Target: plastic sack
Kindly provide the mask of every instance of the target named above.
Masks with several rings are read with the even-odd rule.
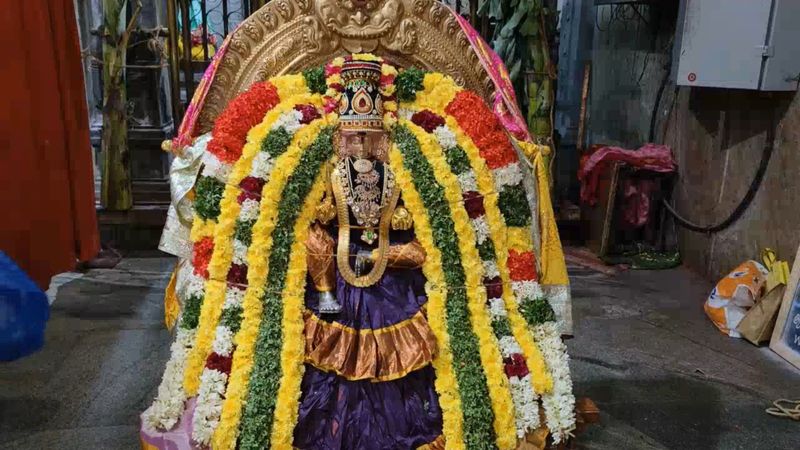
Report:
[[[720,331],[729,336],[738,338],[742,336],[736,329],[748,311],[761,297],[764,293],[768,272],[762,264],[752,260],[741,264],[720,281],[712,291],[705,303],[704,308],[707,315]]]
[[[0,361],[9,361],[23,357],[40,349],[44,343],[44,334],[46,323],[49,317],[49,304],[46,294],[4,253],[0,250]]]

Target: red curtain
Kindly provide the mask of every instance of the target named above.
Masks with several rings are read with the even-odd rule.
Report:
[[[0,212],[0,249],[6,253],[42,287],[46,288],[52,275],[73,269],[77,261],[91,259],[100,249],[94,200],[93,170],[78,32],[72,0],[25,0],[4,2],[0,14],[0,97]]]

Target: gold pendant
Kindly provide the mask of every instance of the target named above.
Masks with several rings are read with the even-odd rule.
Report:
[[[372,171],[373,167],[373,163],[366,159],[356,159],[353,163],[354,169],[359,173],[366,173]]]

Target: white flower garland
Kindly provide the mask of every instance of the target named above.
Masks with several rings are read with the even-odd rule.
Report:
[[[243,300],[245,293],[245,289],[233,286],[229,286],[226,291],[224,304],[222,309],[227,309],[240,306],[242,305]]]
[[[543,298],[544,296],[542,289],[538,282],[530,280],[523,281],[512,281],[512,289],[518,302],[529,301]]]
[[[280,115],[276,120],[271,127],[271,130],[275,130],[282,127],[291,135],[293,135],[303,126],[300,122],[303,117],[302,112],[293,109],[292,110]]]
[[[412,110],[407,108],[399,108],[398,111],[398,118],[401,119],[408,120],[410,121],[415,111]]]
[[[537,395],[531,382],[531,375],[528,374],[521,378],[514,376],[509,378],[511,388],[512,398],[515,409],[515,419],[518,438],[522,439],[526,434],[535,430],[540,427],[539,406]]]
[[[203,168],[202,175],[208,177],[212,177],[224,183],[228,178],[232,169],[232,165],[221,162],[217,157],[210,152],[204,152],[202,158]]]
[[[441,125],[434,129],[433,133],[439,143],[443,149],[447,150],[457,146],[457,141],[456,136],[450,128],[446,125]]]
[[[238,239],[234,239],[233,246],[233,250],[232,263],[240,265],[246,263],[246,257],[248,249],[247,245],[246,245]]]
[[[517,162],[492,170],[495,184],[495,188],[497,192],[502,192],[506,186],[515,186],[522,182],[523,178],[523,174]]]
[[[232,354],[234,343],[234,332],[226,326],[217,326],[216,333],[212,348],[214,352],[222,356],[229,356]]]
[[[274,161],[272,157],[267,152],[259,151],[257,155],[253,159],[249,175],[256,178],[265,179],[271,171],[274,165]]]
[[[215,430],[219,423],[224,399],[224,393],[226,388],[228,376],[225,374],[214,369],[205,368],[201,375],[201,385],[198,394],[197,403],[193,415],[192,424],[193,426],[192,437],[194,441],[204,446],[208,445]]]
[[[499,270],[497,266],[495,261],[491,260],[482,261],[484,269],[484,276],[491,279],[500,276]]]
[[[143,422],[148,432],[155,432],[155,430],[169,430],[176,424],[183,412],[186,397],[183,388],[183,377],[187,355],[194,343],[195,331],[179,327],[176,338],[171,347],[171,355],[166,367],[157,395],[153,403],[143,414]]]
[[[238,217],[240,221],[251,221],[257,219],[260,211],[260,205],[259,201],[252,199],[247,199],[242,203],[240,212]]]
[[[471,192],[469,191],[477,192],[478,188],[476,178],[474,172],[470,170],[461,174],[457,175],[458,182],[461,188],[462,192]]]
[[[572,384],[569,367],[569,358],[566,347],[561,338],[558,325],[554,322],[548,322],[531,328],[537,345],[547,364],[553,380],[553,388],[549,393],[542,395],[542,403],[545,413],[546,422],[556,444],[569,437],[575,428],[575,399],[572,388]]]
[[[478,244],[483,244],[488,237],[490,232],[489,225],[484,216],[479,217],[474,219],[470,219],[471,225],[475,232],[476,236],[476,240]]]
[[[504,300],[501,298],[493,298],[488,300],[489,310],[492,320],[497,320],[502,318],[507,317],[507,311],[505,307]]]

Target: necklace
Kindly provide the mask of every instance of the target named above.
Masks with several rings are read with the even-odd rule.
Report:
[[[394,190],[394,176],[387,166],[383,164],[383,183],[381,183],[381,175],[372,161],[362,158],[348,157],[340,160],[337,166],[338,177],[342,186],[347,205],[349,206],[358,225],[365,228],[361,234],[361,239],[371,245],[377,237],[374,228],[378,226],[382,212],[391,198]]]

